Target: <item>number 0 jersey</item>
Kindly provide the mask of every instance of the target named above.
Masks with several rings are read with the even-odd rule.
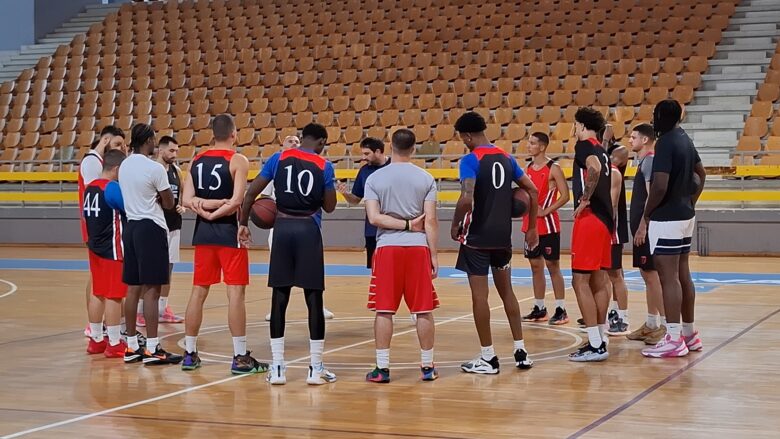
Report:
[[[195,191],[196,197],[208,200],[232,199],[234,188],[234,184],[230,169],[231,158],[236,154],[233,150],[213,149],[197,155],[191,163],[190,174]],[[214,245],[239,248],[239,244],[237,240],[238,222],[238,213],[218,218],[212,221],[197,216],[192,241],[193,245]]]
[[[494,249],[511,248],[512,206],[512,183],[525,175],[515,159],[502,150],[492,145],[476,147],[473,151],[462,158],[460,164],[460,180],[475,179],[475,183],[472,208],[463,221],[462,243],[468,247]]]
[[[99,178],[88,184],[84,189],[82,207],[82,214],[85,221],[88,236],[87,245],[90,250],[101,258],[115,260],[123,260],[122,232],[126,221],[121,212],[122,205],[120,188],[118,184],[107,179]]]

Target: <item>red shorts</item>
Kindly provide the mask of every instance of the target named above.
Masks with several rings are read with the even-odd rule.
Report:
[[[572,270],[586,272],[610,268],[612,263],[611,252],[612,237],[608,228],[600,219],[589,210],[585,210],[575,219],[573,228],[571,252],[572,260]]]
[[[248,249],[211,245],[196,245],[194,255],[194,268],[193,285],[200,286],[208,286],[219,283],[224,277],[224,283],[228,285],[249,285],[249,272]]]
[[[92,278],[92,294],[97,297],[101,297],[109,299],[122,299],[126,297],[127,293],[127,285],[122,282],[123,261],[103,258],[89,250],[89,265]]]
[[[367,308],[373,311],[395,314],[403,297],[411,313],[416,314],[428,313],[439,307],[439,301],[433,285],[431,269],[430,252],[427,246],[404,247],[396,246],[387,246],[377,249],[374,256],[371,281]]]

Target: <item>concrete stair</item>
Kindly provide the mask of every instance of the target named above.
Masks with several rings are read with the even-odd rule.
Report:
[[[86,33],[91,25],[101,22],[109,13],[116,12],[122,4],[113,3],[108,5],[96,4],[87,6],[85,10],[62,24],[55,30],[39,40],[36,44],[22,46],[18,52],[9,54],[4,58],[0,52],[0,82],[5,82],[11,80],[16,80],[23,70],[33,67],[42,56],[53,55],[59,45],[69,44],[76,35]]]

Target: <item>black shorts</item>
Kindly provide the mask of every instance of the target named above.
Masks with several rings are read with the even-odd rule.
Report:
[[[169,283],[169,261],[168,234],[166,230],[158,225],[151,218],[141,220],[129,220],[123,231],[124,258],[122,279],[125,284],[134,286],[143,285],[165,285]]]
[[[650,249],[649,240],[645,240],[644,244],[640,246],[633,245],[633,267],[638,268],[645,271],[655,271],[653,259]]]
[[[371,269],[373,264],[373,258],[377,245],[377,241],[375,236],[365,236],[365,246],[366,250],[367,260],[366,264],[367,268]]]
[[[512,252],[511,248],[501,249],[477,249],[461,245],[459,251],[458,257],[455,268],[470,275],[483,276],[487,276],[490,268],[497,269],[509,269],[512,256]]]
[[[291,218],[277,217],[274,227],[274,236],[272,244],[269,268],[268,286],[272,288],[295,287],[316,290],[324,290],[324,263],[322,235],[320,229],[311,217],[299,218]]]
[[[622,260],[623,244],[613,244],[611,247],[611,266],[607,269],[614,270],[618,270],[623,268],[622,264]]]
[[[560,233],[550,233],[550,234],[539,236],[539,245],[532,252],[525,248],[524,253],[525,258],[530,259],[534,259],[542,257],[546,260],[551,261],[558,261],[560,258]]]

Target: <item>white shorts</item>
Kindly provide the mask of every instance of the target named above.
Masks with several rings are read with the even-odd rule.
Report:
[[[688,220],[676,221],[650,221],[648,232],[648,237],[651,253],[653,255],[675,255],[686,254],[690,252],[692,238],[695,227],[695,217]]]
[[[171,264],[180,262],[180,234],[181,230],[168,231],[169,261]]]

